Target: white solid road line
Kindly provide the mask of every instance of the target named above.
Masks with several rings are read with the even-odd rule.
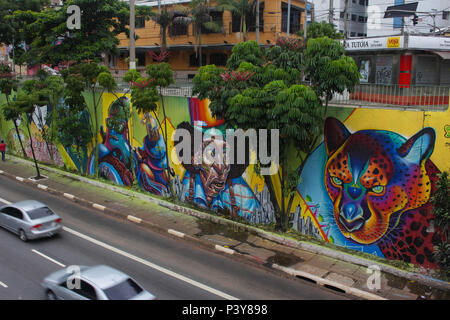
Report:
[[[8,288],[8,286],[4,283],[0,281],[0,286],[5,287],[3,288]]]
[[[9,201],[2,198],[0,198],[0,201],[6,204],[7,205],[9,205],[13,203]]]
[[[38,251],[34,249],[30,250],[35,253],[52,262],[64,268],[66,267],[65,265],[53,259]]]
[[[116,253],[143,264],[154,269],[192,285],[221,297],[228,300],[240,300],[237,298],[208,286],[172,271],[126,252],[100,241],[83,234],[67,227],[62,226],[64,230],[74,235],[91,242],[97,245]],[[45,258],[62,267],[66,267],[65,265],[45,255],[34,249],[31,250],[31,251]],[[0,197],[0,201],[6,204],[11,204],[11,202],[4,199]]]
[[[173,277],[197,287],[214,294],[225,299],[230,300],[240,300],[237,298],[196,281],[174,272],[165,268],[133,255],[100,241],[76,231],[67,227],[63,227],[63,231],[64,230],[76,236],[86,240],[104,248],[111,251],[121,255],[159,271]]]

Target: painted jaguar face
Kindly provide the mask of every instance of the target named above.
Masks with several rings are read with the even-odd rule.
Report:
[[[432,153],[435,137],[434,130],[426,127],[408,140],[393,132],[377,130],[363,130],[352,134],[336,119],[328,118],[325,125],[325,141],[328,155],[328,159],[325,169],[325,185],[328,193],[333,203],[333,214],[337,225],[342,234],[348,239],[361,244],[371,244],[377,242],[397,226],[403,212],[416,208],[428,202],[430,194],[430,180],[424,168],[424,163]]]

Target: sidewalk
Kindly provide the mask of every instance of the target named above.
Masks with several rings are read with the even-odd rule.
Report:
[[[30,179],[36,175],[33,163],[7,154],[7,162],[0,162],[0,174],[71,200],[83,205],[94,208],[102,212],[140,225],[162,233],[168,233],[175,237],[194,242],[225,254],[235,255],[306,280],[364,299],[391,299],[400,300],[433,299],[450,299],[450,284],[418,274],[407,272],[357,256],[309,243],[301,242],[216,216],[189,208],[180,206],[124,188],[82,177],[56,169],[40,165],[41,174],[48,178],[36,182]],[[368,279],[374,275],[368,267],[374,265],[378,266],[381,275],[380,288],[371,290],[367,287]]]

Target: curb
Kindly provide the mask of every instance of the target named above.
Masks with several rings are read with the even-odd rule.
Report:
[[[252,226],[247,225],[185,207],[152,197],[111,185],[107,184],[50,167],[43,165],[39,165],[49,171],[76,179],[83,182],[129,196],[133,196],[148,202],[156,204],[171,210],[193,216],[216,223],[225,225],[229,225],[239,229],[245,230],[268,240],[287,246],[322,255],[339,260],[366,267],[374,266],[378,266],[381,271],[442,290],[450,291],[450,283],[444,281],[420,274],[406,271],[367,259],[317,245],[288,238],[265,231]],[[178,237],[176,234],[165,229],[151,222],[148,222],[136,217],[129,219],[126,215],[107,208],[101,205],[73,196],[72,200],[81,204],[84,202],[86,206],[100,210],[113,216],[137,223]],[[184,234],[183,238],[199,243],[203,243],[205,241]],[[248,255],[238,254],[249,258],[259,263],[266,263],[262,259]],[[64,193],[47,187],[46,191],[55,194],[64,194]],[[12,156],[11,157],[20,162],[29,164],[26,160]],[[34,180],[24,180],[21,182],[36,184]],[[9,177],[17,179],[14,175],[6,174]],[[311,274],[312,278],[318,277]],[[211,247],[209,243],[206,246]]]

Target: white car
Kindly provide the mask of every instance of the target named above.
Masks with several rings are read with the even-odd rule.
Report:
[[[55,272],[46,277],[41,284],[44,288],[48,300],[155,300],[156,297],[144,289],[134,280],[124,273],[111,267],[104,265],[91,266],[93,267],[83,266],[72,266]]]
[[[45,237],[49,237],[58,233],[62,227],[62,219],[43,203],[33,200],[27,200],[0,207],[0,225],[6,229],[18,234],[20,239],[24,241]]]

